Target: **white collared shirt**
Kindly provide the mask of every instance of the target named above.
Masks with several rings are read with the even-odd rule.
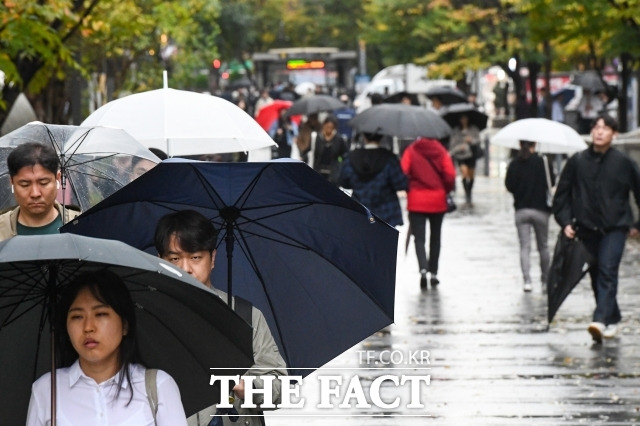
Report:
[[[123,380],[118,398],[114,400],[116,393],[119,374],[99,384],[93,379],[85,375],[76,361],[71,367],[57,369],[57,426],[79,426],[83,425],[102,426],[155,426],[145,387],[145,368],[136,364],[131,366],[131,383],[133,387],[133,397],[129,403],[131,393],[127,379]],[[173,378],[160,369],[157,374],[158,403],[157,426],[187,426],[185,413],[181,402],[179,390]],[[33,383],[26,426],[41,426],[50,425],[51,373],[47,373]]]

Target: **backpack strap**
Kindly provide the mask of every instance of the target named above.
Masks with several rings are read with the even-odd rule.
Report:
[[[252,327],[252,304],[247,300],[241,297],[235,296],[235,312]]]
[[[149,403],[153,416],[154,421],[154,425],[158,425],[157,424],[158,399],[156,377],[157,379],[157,369],[145,369],[145,387]]]

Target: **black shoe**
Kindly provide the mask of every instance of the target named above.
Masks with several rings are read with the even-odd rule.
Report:
[[[427,273],[425,272],[421,272],[420,284],[420,288],[422,289],[426,289],[427,287]]]
[[[436,275],[432,273],[428,273],[428,280],[431,287],[434,288],[438,286],[440,282]]]

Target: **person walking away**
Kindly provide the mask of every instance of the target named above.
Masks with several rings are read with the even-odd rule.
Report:
[[[273,97],[272,99],[270,95],[269,92],[265,87],[260,93],[260,97],[256,100],[254,108],[254,117],[258,117],[257,116],[261,108],[270,104],[274,102]]]
[[[364,147],[352,151],[347,155],[343,165],[338,183],[341,187],[353,190],[352,197],[365,206],[373,213],[391,226],[398,226],[403,224],[402,212],[397,192],[407,190],[408,181],[401,168],[397,156],[388,150],[380,147],[381,134],[364,133],[365,143]]]
[[[630,204],[629,192],[633,192],[636,203],[640,209],[640,170],[635,162],[625,154],[612,146],[612,142],[618,131],[618,122],[605,112],[596,118],[591,131],[592,143],[590,147],[573,155],[567,162],[561,174],[553,202],[553,215],[568,239],[579,237],[587,250],[595,260],[589,271],[596,304],[588,330],[594,341],[601,342],[603,338],[613,338],[617,332],[617,325],[621,319],[621,313],[617,301],[618,273],[627,235],[634,237],[639,235],[640,222],[634,220]]]
[[[158,426],[186,426],[187,422],[178,387],[173,378],[161,369],[156,371],[157,401],[157,412],[150,404],[145,385],[145,367],[141,364],[138,349],[135,307],[129,291],[119,276],[107,269],[80,273],[62,292],[58,312],[58,347],[63,368],[56,369],[57,408],[56,413],[62,424],[84,424]],[[27,417],[26,426],[43,426],[51,424],[51,372],[34,381]]]
[[[297,137],[295,146],[292,146],[291,157],[292,158],[300,160],[306,163],[311,167],[313,167],[313,161],[314,157],[312,152],[318,134],[321,130],[321,125],[319,121],[318,113],[313,113],[308,116],[306,120],[299,127],[298,137]]]
[[[287,114],[287,110],[285,109],[280,110],[278,119],[274,121],[269,131],[271,137],[276,142],[278,146],[277,150],[278,158],[284,158],[291,157],[292,147],[296,142],[298,135],[298,126]]]
[[[355,116],[356,112],[354,108],[350,105],[350,100],[348,94],[342,94],[339,98],[344,106],[340,108],[333,111],[338,122],[338,132],[344,139],[349,146],[351,142],[353,137],[353,130],[349,123]]]
[[[419,138],[405,150],[401,160],[401,166],[403,171],[408,178],[407,207],[411,231],[414,237],[416,253],[421,276],[420,285],[423,289],[430,285],[434,287],[440,283],[437,276],[441,241],[441,229],[444,216],[447,211],[446,194],[453,190],[456,175],[452,160],[448,152],[437,139]],[[430,227],[429,258],[427,261],[426,247],[426,224],[428,220]]]
[[[472,191],[474,183],[476,163],[481,151],[481,143],[479,134],[479,130],[475,125],[469,124],[469,117],[465,114],[461,114],[459,120],[459,125],[454,128],[450,139],[451,143],[450,152],[458,165],[462,178],[462,182],[465,194],[465,203],[467,207],[472,207]]]
[[[514,195],[515,221],[520,247],[520,264],[524,280],[523,291],[532,292],[532,282],[530,272],[531,231],[533,228],[540,260],[541,282],[543,290],[545,290],[550,266],[550,257],[548,247],[548,231],[551,208],[547,202],[549,190],[549,184],[553,187],[555,180],[552,169],[544,164],[546,160],[535,152],[535,142],[521,140],[518,155],[510,163],[507,170],[505,181],[505,185],[508,191]],[[547,183],[547,173],[544,168],[549,171],[549,183]]]
[[[577,107],[578,115],[578,132],[581,134],[587,134],[592,126],[592,122],[598,115],[600,113],[604,106],[600,97],[589,89],[583,87],[581,97]]]
[[[212,290],[227,303],[227,294],[213,287],[211,281],[211,272],[214,267],[218,232],[210,221],[201,214],[192,210],[183,210],[163,216],[158,222],[154,237],[155,247],[160,257],[172,263],[191,275],[204,285]],[[264,382],[259,376],[271,375],[276,377],[272,384],[273,405],[281,402],[281,382],[277,377],[282,376],[287,375],[286,365],[281,355],[262,312],[244,299],[234,296],[231,301],[231,307],[242,316],[244,312],[249,312],[245,321],[251,325],[253,330],[252,342],[254,363],[244,375],[257,376],[253,381],[253,388],[264,389]],[[235,420],[229,415],[220,416],[216,415],[216,406],[211,406],[188,418],[188,426],[208,426],[213,419],[222,419],[225,426],[239,425],[254,426],[264,425],[262,406],[264,394],[254,395],[253,402],[258,406],[254,408],[240,408],[244,398],[245,383],[241,380],[232,390],[235,398],[233,404],[239,416]]]
[[[313,164],[313,168],[331,182],[337,184],[344,155],[348,152],[348,146],[343,138],[337,131],[337,121],[335,117],[330,115],[326,117],[323,123],[321,132],[317,136],[313,150],[314,159]]]
[[[16,235],[38,235],[58,233],[61,226],[81,213],[64,207],[56,201],[61,177],[59,158],[53,148],[47,145],[29,142],[20,145],[13,149],[7,158],[7,163],[11,185],[11,190],[18,206],[0,215],[0,242]]]

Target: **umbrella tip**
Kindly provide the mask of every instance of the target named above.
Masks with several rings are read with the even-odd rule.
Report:
[[[163,70],[163,88],[168,88],[168,75],[167,70]]]

